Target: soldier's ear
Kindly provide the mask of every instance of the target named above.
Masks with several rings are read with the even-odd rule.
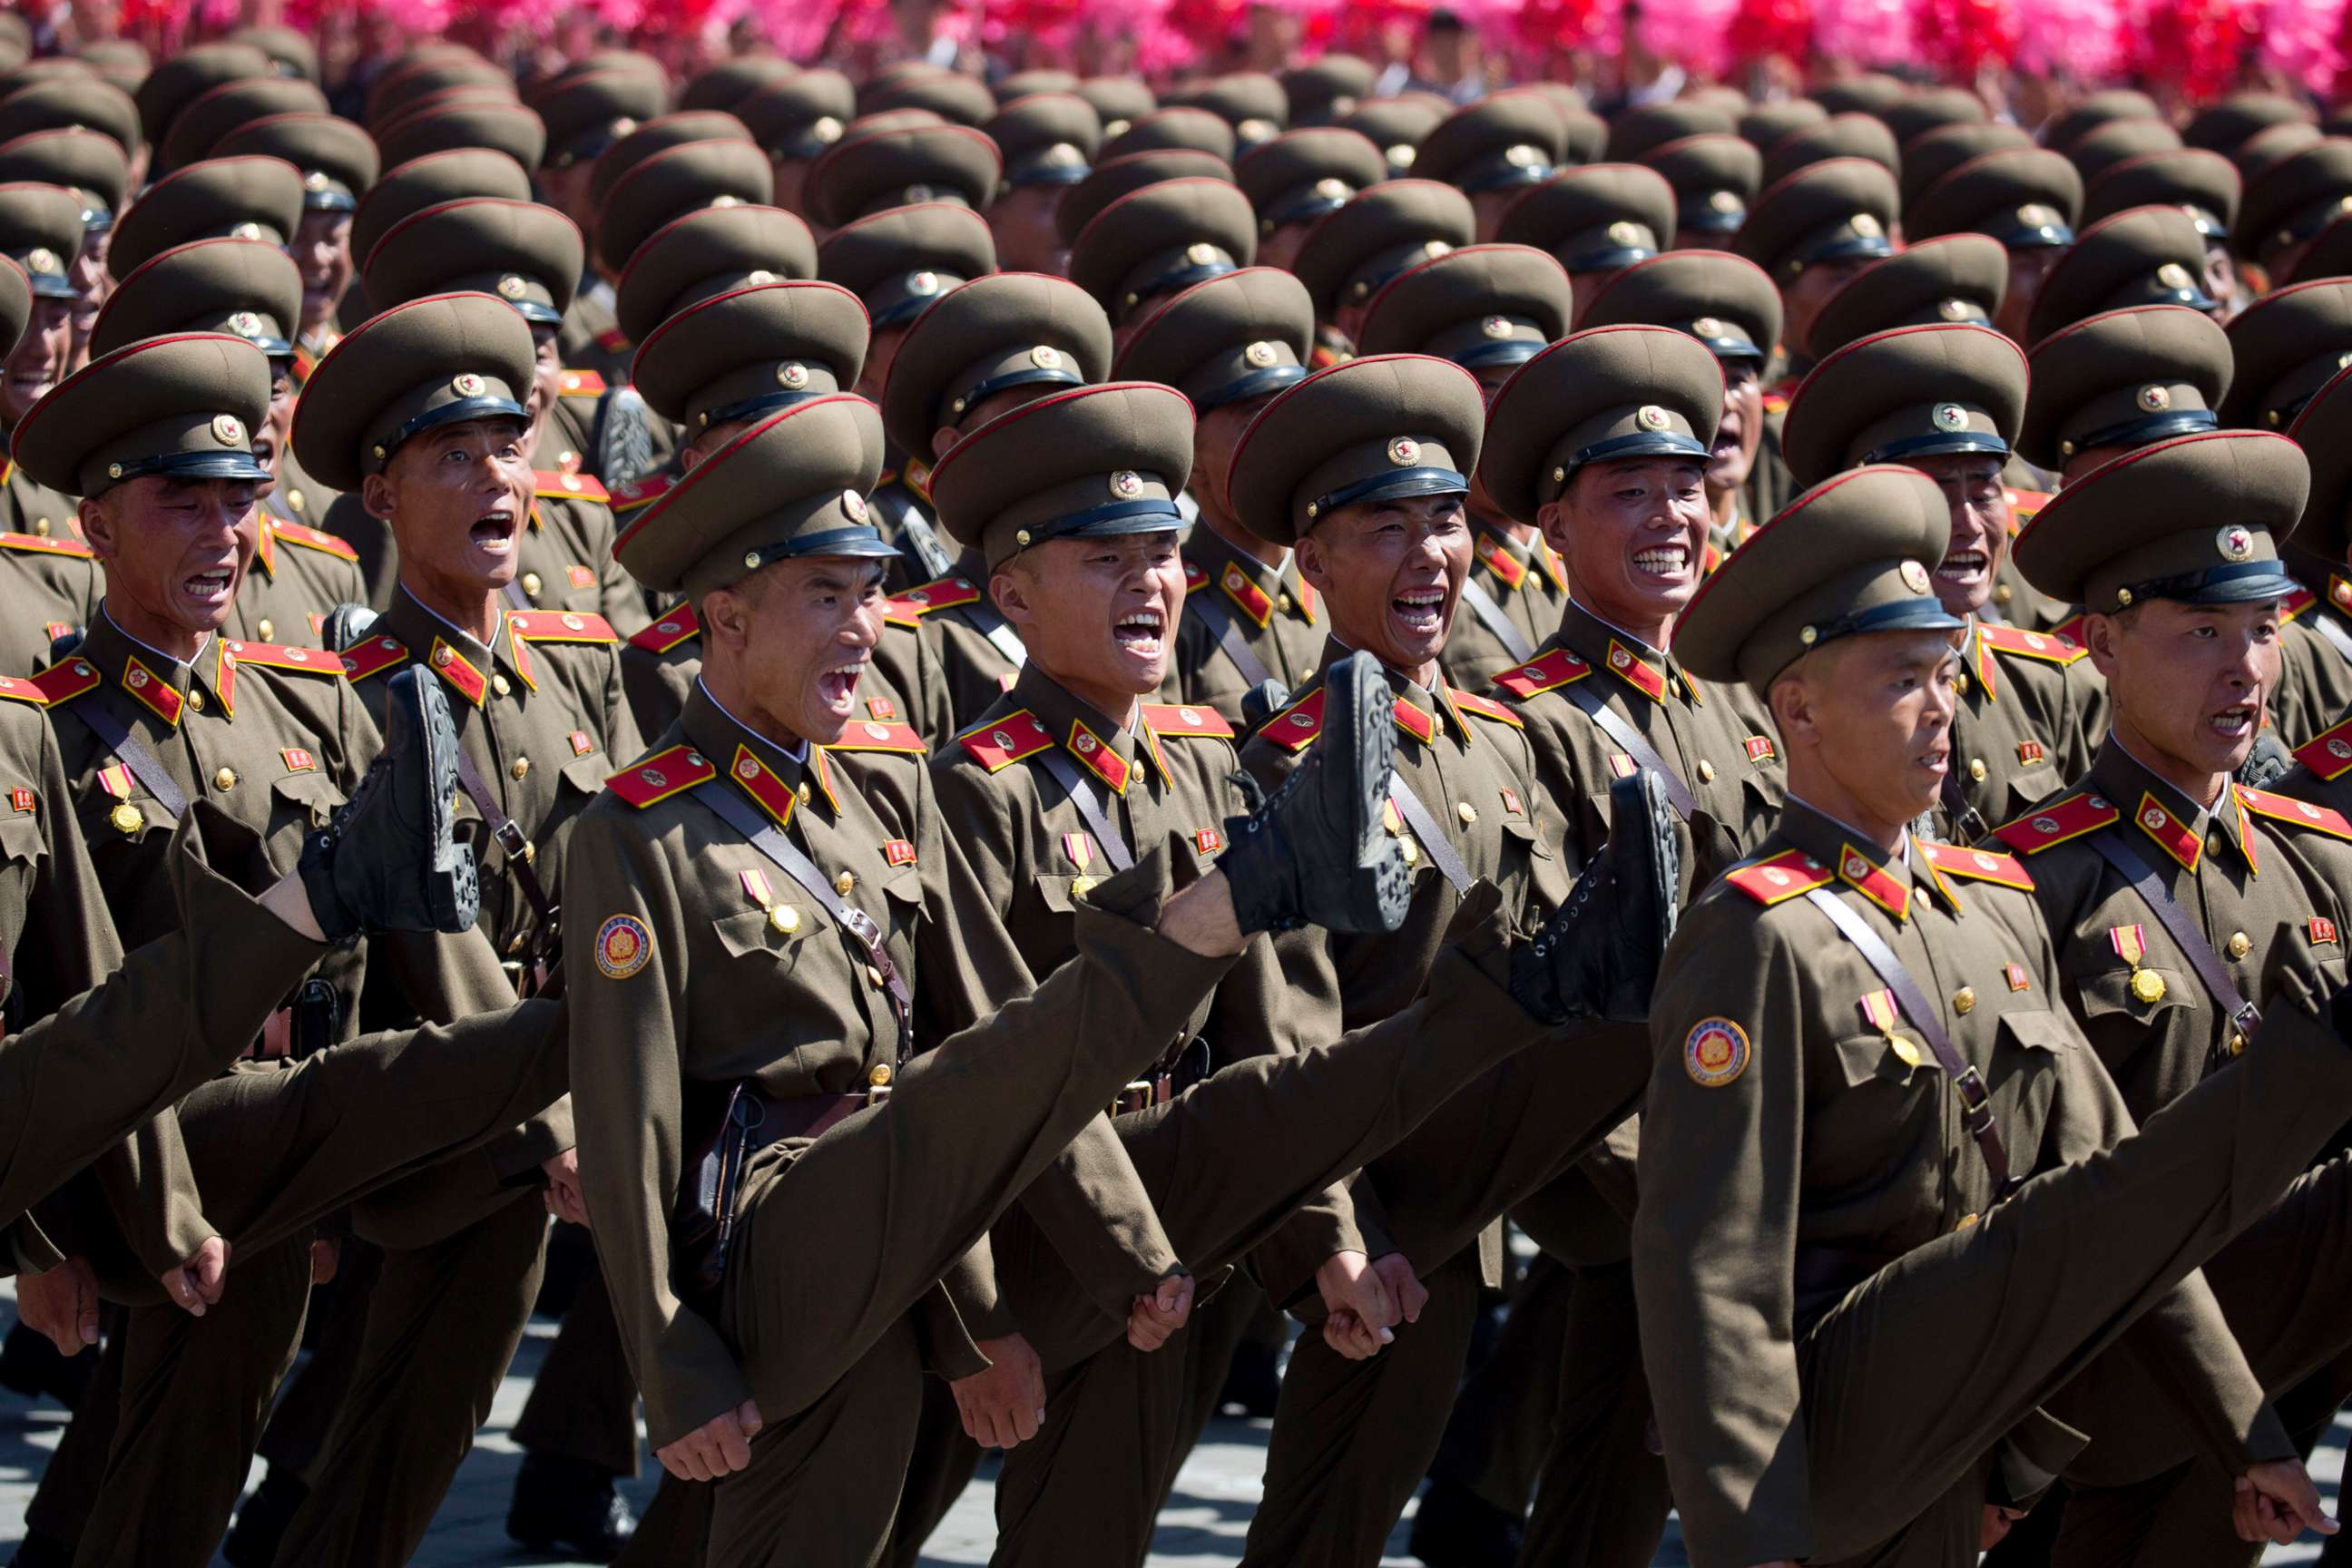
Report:
[[[1330,563],[1322,539],[1312,530],[1295,538],[1293,547],[1295,558],[1301,575],[1318,591],[1328,595],[1331,590]]]
[[[990,596],[1001,614],[1017,626],[1025,627],[1036,621],[1035,612],[1027,597],[1028,576],[1026,573],[1012,569],[1012,563],[992,574],[989,584]]]
[[[1571,536],[1561,504],[1557,500],[1543,503],[1538,510],[1537,523],[1548,544],[1564,556],[1570,553]]]
[[[1818,737],[1819,728],[1814,710],[1814,692],[1805,672],[1808,665],[1818,659],[1818,655],[1807,654],[1774,681],[1768,694],[1768,705],[1785,751],[1794,752],[1801,742],[1809,742]]]
[[[82,536],[102,562],[114,557],[120,537],[110,510],[100,498],[84,498],[79,502],[77,514]]]
[[[2079,635],[2095,668],[2103,679],[2111,679],[2119,662],[2119,643],[2131,620],[2127,610],[2124,617],[2094,612],[2084,615],[2079,623]]]
[[[388,523],[392,521],[394,510],[394,493],[391,479],[383,473],[374,473],[364,476],[360,495],[363,510],[372,517]]]
[[[961,433],[952,426],[942,426],[934,431],[930,439],[933,459],[943,458],[961,438]]]

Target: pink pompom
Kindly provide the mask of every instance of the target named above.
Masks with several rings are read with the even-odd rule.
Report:
[[[1748,64],[1778,57],[1801,64],[1810,55],[1814,18],[1810,0],[1739,0],[1727,29],[1727,43],[1728,51],[1736,64]]]
[[[2258,45],[2260,62],[2267,69],[2288,78],[2315,96],[2327,98],[2347,63],[2343,37],[2348,12],[2345,0],[2270,0],[2261,21]]]
[[[1814,7],[1814,47],[1819,58],[1874,67],[1916,61],[1916,41],[1911,11],[1904,0],[1818,0]]]
[[[2066,78],[2079,83],[2103,83],[2116,75],[2124,62],[2125,6],[2121,0],[2033,0],[2021,8],[2016,60],[2019,68],[2033,75]]]
[[[1987,65],[2007,66],[2015,57],[2019,41],[2019,19],[2011,0],[1923,0],[1916,19],[1916,33],[1923,59],[1933,63],[1946,80],[1966,83]]]
[[[1727,75],[1730,66],[1729,32],[1740,0],[1680,0],[1675,5],[1643,6],[1639,23],[1640,39],[1648,49],[1693,71],[1717,78]]]

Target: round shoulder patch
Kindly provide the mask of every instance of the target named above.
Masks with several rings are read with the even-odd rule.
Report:
[[[1713,1088],[1729,1085],[1742,1074],[1750,1058],[1749,1039],[1740,1026],[1724,1017],[1708,1017],[1694,1026],[1685,1039],[1685,1067],[1692,1080],[1704,1087]]]
[[[603,923],[593,946],[596,965],[609,979],[625,980],[637,973],[650,959],[653,944],[649,930],[643,921],[632,916],[618,913]],[[1743,1062],[1746,1042],[1742,1041]]]

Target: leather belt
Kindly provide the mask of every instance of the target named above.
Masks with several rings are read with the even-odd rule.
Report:
[[[1399,773],[1392,773],[1390,783],[1391,799],[1432,860],[1459,895],[1468,893],[1473,880],[1465,862],[1442,828]]]
[[[1632,759],[1636,767],[1657,773],[1673,810],[1687,823],[1698,808],[1694,795],[1676,772],[1624,717],[1611,708],[1605,697],[1580,683],[1563,688],[1565,696]]]
[[[1889,990],[1929,1048],[1960,1100],[1964,1110],[1963,1124],[1978,1144],[1995,1183],[1995,1202],[2009,1195],[2016,1186],[1981,1073],[1960,1056],[1944,1030],[1939,1010],[1926,995],[1892,949],[1835,895],[1817,887],[1805,895],[1855,947]]]
[[[1192,1037],[1147,1072],[1126,1085],[1107,1107],[1108,1112],[1113,1118],[1168,1103],[1208,1076],[1210,1065],[1208,1046],[1204,1038]]]
[[[1135,863],[1132,851],[1076,767],[1057,746],[1040,752],[1040,759],[1048,773],[1070,797],[1115,870],[1125,871]]]
[[[1501,642],[1515,662],[1523,664],[1534,656],[1535,648],[1527,637],[1510,619],[1501,605],[1475,575],[1465,579],[1462,597],[1486,629]]]
[[[2093,843],[2097,851],[2128,883],[2157,916],[2233,1030],[2232,1038],[2218,1043],[2215,1061],[2240,1054],[2262,1023],[2260,1008],[2240,993],[2218,953],[2177,901],[2170,897],[2146,862],[2114,832],[2094,835]]]

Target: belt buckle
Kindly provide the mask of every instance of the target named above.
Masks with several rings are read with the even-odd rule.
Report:
[[[870,1107],[885,1103],[890,1099],[893,1092],[893,1086],[888,1084],[869,1086],[864,1092],[866,1106]]]
[[[1130,1080],[1118,1094],[1109,1107],[1109,1114],[1115,1117],[1138,1111],[1157,1103],[1154,1080],[1149,1079]]]

